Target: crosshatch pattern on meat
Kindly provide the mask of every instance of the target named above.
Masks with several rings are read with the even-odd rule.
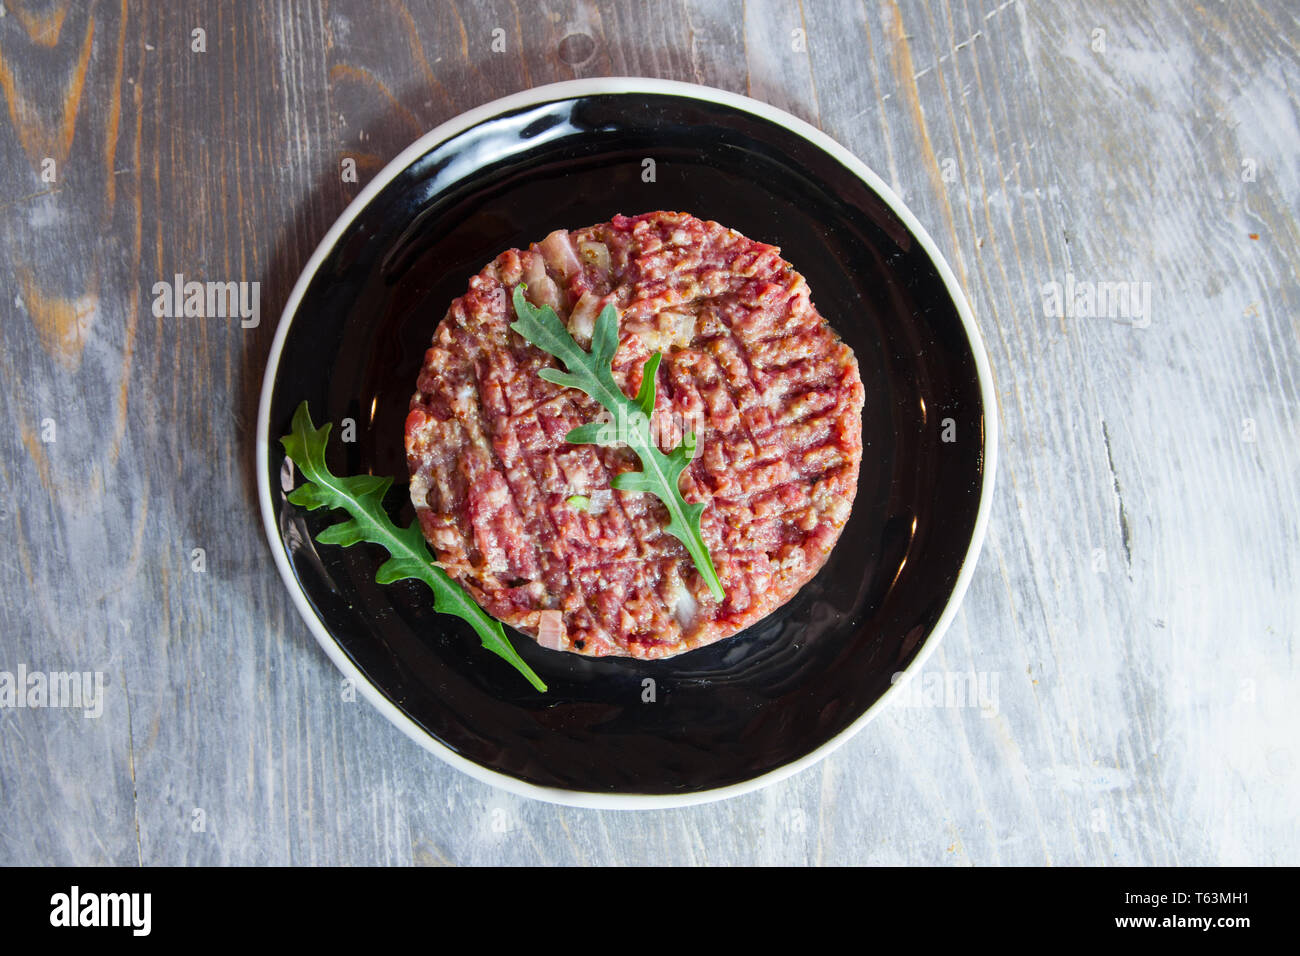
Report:
[[[508,249],[470,280],[468,291],[452,303],[427,352],[407,418],[405,437],[413,500],[423,532],[441,563],[489,613],[554,649],[596,655],[665,658],[731,636],[786,603],[823,566],[849,515],[860,469],[863,390],[855,357],[815,309],[807,283],[774,247],[683,213],[654,212],[548,236],[526,250]],[[521,281],[534,305],[551,305],[583,348],[589,348],[595,317],[607,302],[619,310],[619,342],[612,373],[627,395],[636,395],[646,359],[661,351],[653,419],[662,451],[680,444],[683,426],[697,430],[697,451],[678,485],[687,501],[706,503],[700,525],[726,595],[716,602],[681,543],[666,533],[667,511],[652,494],[611,491],[612,476],[641,466],[627,448],[568,444],[567,431],[605,413],[588,395],[544,381],[537,372],[558,362],[511,330],[510,294]],[[576,495],[590,502],[585,512],[570,501]]]

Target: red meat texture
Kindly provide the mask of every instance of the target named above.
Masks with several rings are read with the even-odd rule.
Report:
[[[439,562],[490,614],[552,648],[594,656],[669,657],[734,635],[787,602],[824,565],[849,516],[859,477],[864,393],[855,357],[814,307],[808,285],[776,248],[683,213],[654,212],[548,236],[526,250],[508,249],[475,276],[439,324],[421,370],[405,427],[411,494],[423,531]],[[581,346],[588,349],[595,317],[607,303],[616,306],[620,325],[612,375],[628,396],[636,395],[647,358],[661,352],[652,425],[662,451],[671,451],[689,428],[696,433],[696,453],[678,483],[685,501],[705,503],[700,526],[726,596],[716,601],[680,541],[665,532],[669,517],[654,495],[610,490],[613,476],[641,466],[627,447],[569,444],[564,438],[573,427],[601,419],[604,410],[584,393],[547,382],[537,372],[558,362],[512,331],[511,293],[521,281],[534,305],[551,304]]]

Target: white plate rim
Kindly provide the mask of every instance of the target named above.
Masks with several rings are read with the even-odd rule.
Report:
[[[356,196],[325,234],[302,270],[283,309],[269,353],[260,396],[255,445],[258,497],[265,531],[277,568],[302,618],[333,663],[389,721],[426,750],[472,778],[519,796],[556,804],[593,809],[640,810],[685,807],[737,797],[784,780],[821,761],[861,731],[923,666],[952,622],[968,588],[987,529],[997,466],[998,410],[992,374],[983,340],[966,298],[953,271],[927,231],[892,189],[860,159],[824,132],[785,111],[749,97],[706,86],[670,80],[625,76],[571,80],[543,85],[494,100],[452,118],[418,138],[387,164]],[[576,97],[628,93],[662,94],[697,99],[741,110],[779,124],[832,156],[870,187],[902,221],[932,261],[956,307],[974,359],[984,410],[983,482],[975,524],[956,581],[941,614],[913,659],[893,684],[851,724],[834,737],[803,756],[755,778],[708,790],[681,794],[619,794],[561,789],[533,784],[470,761],[430,735],[371,683],[349,658],[309,604],[294,575],[279,533],[269,486],[264,470],[270,447],[270,406],[283,346],[295,313],[319,268],[356,216],[401,172],[435,146],[481,122],[508,111]]]

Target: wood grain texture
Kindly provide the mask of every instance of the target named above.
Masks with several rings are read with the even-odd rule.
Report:
[[[544,2],[5,3],[0,21],[0,269],[3,346],[0,350],[0,669],[103,671],[103,717],[66,709],[0,709],[0,863],[687,863],[1164,864],[1292,862],[1300,849],[1295,640],[1300,620],[1300,403],[1300,110],[1300,11],[1287,1],[1132,4],[1056,0]],[[277,315],[312,248],[365,181],[421,132],[479,103],[543,82],[618,73],[696,81],[763,98],[823,128],[880,172],[927,226],[968,293],[994,365],[1003,438],[998,489],[987,542],[965,604],[923,678],[983,677],[987,704],[907,698],[818,767],[746,798],[685,810],[621,815],[523,802],[459,775],[414,745],[366,704],[342,699],[339,676],[296,615],[272,565],[256,510],[250,451],[257,394]],[[151,287],[174,276],[261,283],[261,325],[216,318],[154,318]],[[1044,286],[1071,283],[1149,283],[1147,316],[1046,315]],[[361,184],[341,181],[342,159],[355,159]],[[206,571],[192,571],[192,549],[205,549]]]

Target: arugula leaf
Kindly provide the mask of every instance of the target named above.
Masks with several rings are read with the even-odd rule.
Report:
[[[286,453],[308,481],[287,495],[290,502],[310,510],[326,507],[347,511],[351,519],[327,527],[317,535],[317,542],[347,547],[363,541],[380,545],[391,555],[377,570],[375,581],[384,585],[411,577],[422,581],[433,591],[436,611],[456,615],[469,623],[481,639],[483,647],[511,663],[538,691],[545,692],[548,688],[518,654],[506,638],[501,622],[488,615],[443,569],[434,564],[417,521],[403,529],[393,523],[383,508],[383,498],[394,479],[371,475],[336,477],[325,464],[325,449],[331,424],[314,429],[305,400],[296,410],[292,422],[292,433],[280,439]]]
[[[655,403],[655,378],[662,356],[656,352],[644,363],[642,384],[635,399],[627,398],[612,376],[612,361],[618,345],[617,312],[611,303],[606,305],[595,320],[590,353],[576,343],[551,306],[535,307],[524,297],[525,284],[521,283],[514,288],[512,302],[518,320],[510,327],[532,344],[560,360],[567,371],[547,367],[537,374],[546,381],[580,390],[596,400],[618,420],[627,422],[626,434],[615,436],[606,424],[592,423],[573,428],[565,438],[571,443],[609,445],[621,439],[639,456],[643,471],[620,473],[611,484],[619,491],[650,493],[661,499],[671,517],[666,530],[683,543],[715,599],[723,601],[724,592],[702,534],[700,520],[705,504],[685,502],[677,484],[695,451],[695,433],[684,435],[683,443],[666,456],[659,450],[650,433],[650,419]]]

